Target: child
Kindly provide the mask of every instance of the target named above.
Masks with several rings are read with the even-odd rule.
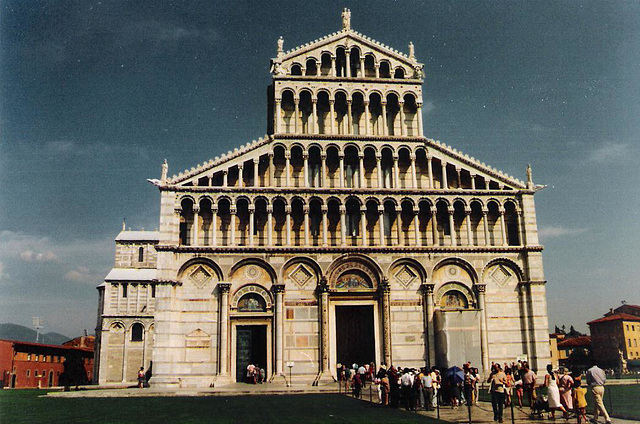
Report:
[[[578,418],[578,424],[587,424],[586,410],[587,404],[586,398],[586,394],[587,390],[581,386],[581,379],[576,379],[574,383],[573,392],[574,401],[574,405]]]

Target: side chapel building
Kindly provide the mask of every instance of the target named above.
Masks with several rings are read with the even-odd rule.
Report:
[[[541,187],[532,184],[530,169],[525,183],[424,135],[422,104],[423,65],[416,60],[412,43],[407,55],[350,29],[350,11],[344,9],[341,30],[285,53],[281,37],[272,64],[272,80],[268,97],[268,135],[170,178],[165,161],[160,180],[150,180],[161,192],[159,232],[125,230],[116,237],[116,265],[101,285],[96,348],[96,381],[105,384],[135,381],[137,369],[152,365],[152,385],[170,387],[204,387],[225,382],[242,381],[249,362],[264,368],[272,380],[288,379],[290,364],[294,382],[310,384],[334,380],[338,364],[381,363],[415,367],[436,365],[445,367],[471,360],[487,373],[490,361],[503,362],[526,356],[534,369],[542,369],[549,361],[547,311],[541,247],[538,241],[534,195]]]

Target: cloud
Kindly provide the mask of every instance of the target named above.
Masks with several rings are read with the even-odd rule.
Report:
[[[539,229],[538,233],[541,238],[550,239],[559,237],[575,235],[583,233],[589,230],[585,228],[569,228],[561,226],[547,226]]]
[[[58,261],[59,257],[51,251],[49,250],[42,252],[38,253],[28,249],[28,250],[21,251],[19,255],[22,260],[28,262],[51,262]]]
[[[629,152],[630,145],[627,143],[609,142],[599,146],[593,150],[588,154],[587,161],[590,162],[601,163],[616,159],[622,158],[626,156]]]
[[[208,42],[214,42],[219,39],[219,33],[215,30],[211,28],[189,28],[169,22],[162,22],[154,20],[145,20],[143,21],[133,22],[125,26],[119,33],[120,34],[119,41],[125,44],[137,43],[141,41],[148,41],[166,43],[172,43],[190,40],[200,40]]]
[[[82,266],[75,269],[69,270],[64,276],[64,278],[70,281],[80,283],[84,283],[89,282],[94,284],[101,279],[96,273],[92,273],[87,267]]]
[[[425,102],[423,107],[424,113],[428,114],[428,113],[432,112],[435,108],[435,104],[431,101],[426,101],[428,102]]]

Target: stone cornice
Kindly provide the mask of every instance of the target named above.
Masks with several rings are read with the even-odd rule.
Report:
[[[277,133],[272,135],[274,143],[280,140],[314,140],[315,142],[328,141],[362,141],[385,142],[418,142],[425,143],[427,139],[421,136],[387,136],[365,135],[341,134],[312,134],[290,133]]]
[[[374,83],[395,84],[399,85],[403,84],[422,85],[423,81],[419,79],[411,78],[398,79],[386,78],[364,77],[346,77],[320,76],[281,75],[272,77],[274,81],[315,81],[328,82],[351,83]]]
[[[463,253],[516,253],[539,252],[543,250],[543,246],[539,245],[531,246],[326,246],[216,246],[187,246],[165,245],[155,245],[157,251],[180,253],[195,253],[240,254],[257,253],[270,255],[291,253],[296,254],[328,253],[333,254],[356,253],[387,253],[391,254],[424,253],[450,253],[454,254]]]
[[[158,187],[162,191],[204,193],[226,193],[230,194],[234,193],[239,195],[262,194],[287,194],[304,195],[302,194],[315,195],[323,194],[332,195],[367,195],[388,196],[397,195],[401,196],[414,195],[425,195],[444,196],[448,195],[457,196],[514,196],[522,194],[533,194],[536,192],[528,189],[516,190],[483,190],[461,189],[415,189],[407,188],[403,189],[385,188],[327,188],[283,187],[240,187],[200,186],[175,186],[164,185]]]

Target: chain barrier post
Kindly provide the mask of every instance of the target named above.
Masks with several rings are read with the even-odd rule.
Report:
[[[515,424],[514,410],[513,399],[513,397],[510,402],[511,416],[511,420],[512,424]]]

